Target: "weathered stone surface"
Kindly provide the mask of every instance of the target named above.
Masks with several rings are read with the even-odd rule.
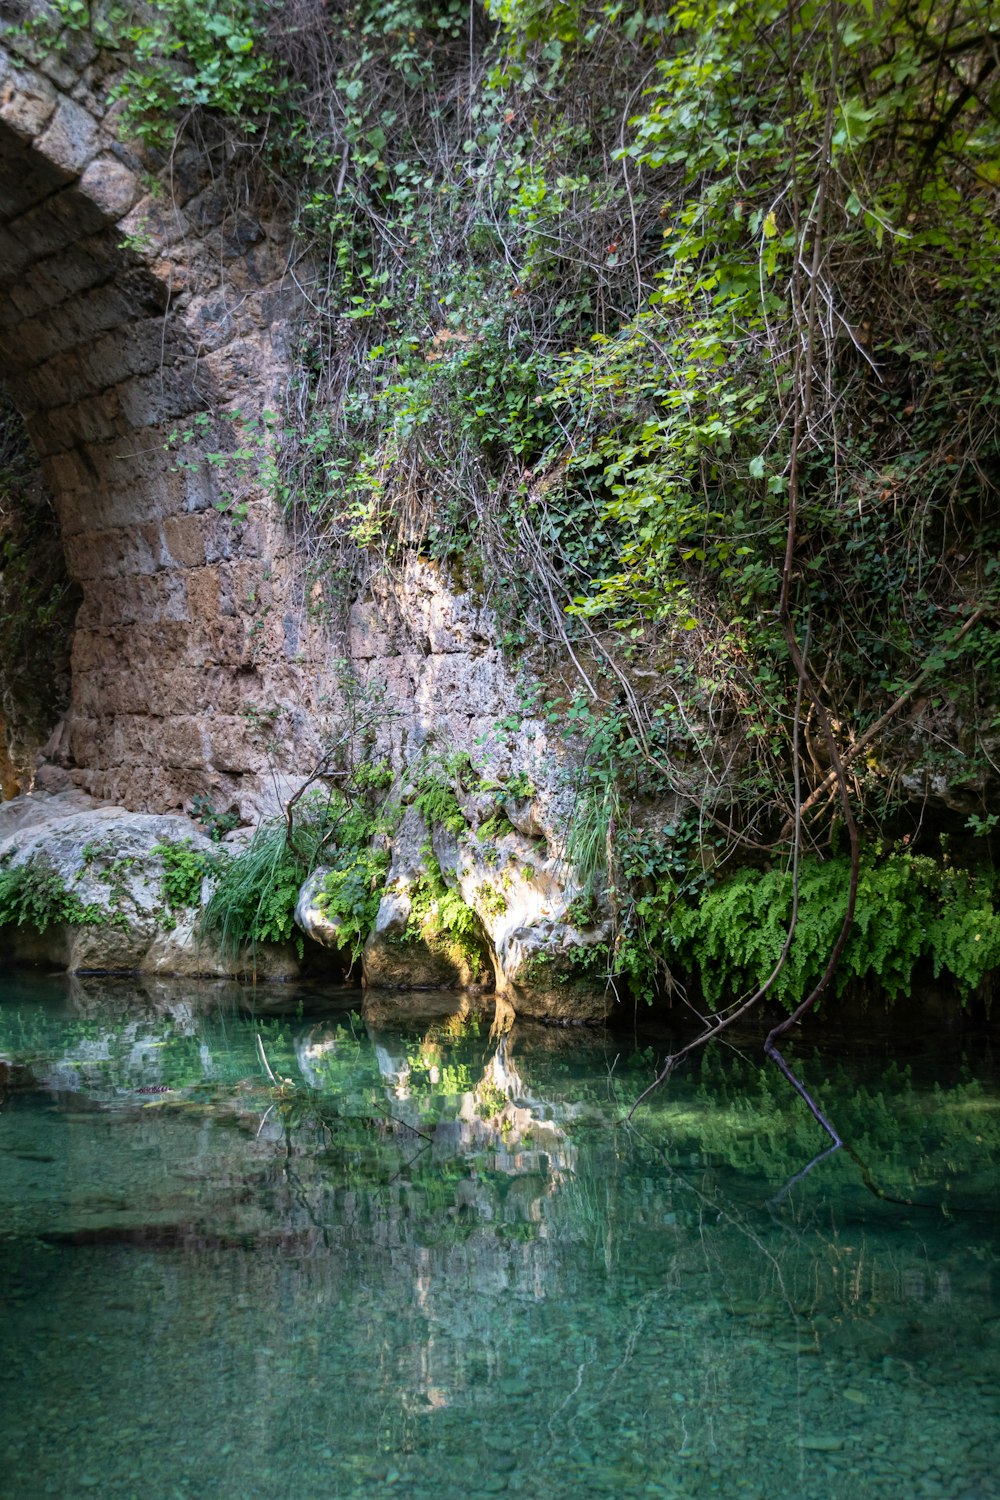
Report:
[[[53,163],[69,176],[79,175],[97,151],[98,125],[90,113],[70,98],[62,97],[58,101],[43,133],[36,142],[36,147],[49,162]]]
[[[81,176],[80,191],[87,195],[105,217],[111,220],[120,219],[128,212],[139,190],[138,179],[132,171],[110,154],[103,154],[89,162]]]
[[[182,842],[203,853],[214,854],[215,848],[196,825],[184,817],[141,814],[110,806],[80,806],[89,800],[74,791],[53,796],[32,794],[0,806],[0,865],[13,869],[25,866],[51,873],[80,907],[94,910],[96,919],[78,923],[55,920],[42,933],[8,926],[3,933],[3,951],[14,960],[79,971],[128,972],[213,976],[255,970],[267,977],[289,977],[298,971],[294,958],[283,950],[262,949],[231,962],[196,934],[196,910],[170,911],[165,898],[163,857],[154,852],[157,845]]]
[[[341,924],[327,913],[321,894],[326,876],[329,872],[328,867],[317,867],[302,885],[298,898],[295,911],[295,922],[306,937],[328,949],[339,951],[342,945]]]
[[[493,987],[487,947],[457,940],[436,929],[436,908],[432,906],[429,920],[418,927],[414,919],[411,891],[427,873],[427,861],[424,851],[430,839],[426,824],[416,808],[407,809],[393,842],[393,857],[373,931],[367,939],[362,957],[364,981],[367,987],[394,989],[455,989]]]
[[[561,857],[551,855],[547,846],[516,831],[483,845],[474,840],[462,841],[454,871],[463,897],[478,913],[494,957],[497,988],[521,1015],[580,1022],[604,1020],[615,1000],[600,970],[612,934],[610,921],[595,912],[593,921],[583,895]]]
[[[180,203],[206,188],[205,152],[181,142],[156,191],[140,193],[140,161],[118,141],[118,106],[108,107],[108,61],[72,38],[47,76],[0,54],[0,380],[25,415],[59,513],[70,573],[84,589],[73,653],[73,693],[64,741],[64,767],[83,789],[141,810],[182,809],[195,793],[220,801],[236,796],[247,813],[268,804],[270,792],[252,723],[237,714],[244,704],[268,707],[266,680],[246,680],[247,667],[281,667],[284,702],[308,697],[307,672],[320,676],[331,651],[325,635],[300,612],[294,654],[287,651],[288,629],[267,612],[296,595],[294,559],[279,516],[240,528],[213,508],[234,484],[204,460],[205,452],[234,450],[241,437],[231,422],[204,429],[194,420],[235,401],[250,420],[285,385],[289,336],[269,329],[265,305],[283,322],[297,306],[280,251],[251,216],[186,215]],[[222,330],[211,342],[222,363],[214,374],[202,358],[207,323],[177,295],[195,284],[213,322],[221,260],[227,261]],[[288,773],[316,755],[312,722],[302,714],[279,746]],[[250,465],[238,499],[264,512],[271,507]],[[190,722],[211,715],[221,700],[230,712],[213,736]],[[168,685],[175,666],[204,667],[212,673],[189,672],[183,696]],[[182,467],[167,446],[173,425],[184,434]],[[231,578],[211,571],[230,560]],[[269,590],[274,602],[250,607]],[[11,33],[23,53],[31,44]],[[149,733],[134,721],[145,714]]]
[[[26,69],[22,70],[15,67],[7,55],[0,51],[0,121],[22,140],[32,140],[42,129],[56,108],[58,94],[49,80]]]

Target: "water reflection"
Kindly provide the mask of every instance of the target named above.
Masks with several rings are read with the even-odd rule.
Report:
[[[646,1050],[602,1033],[503,1025],[474,1005],[417,1005],[403,1018],[381,1004],[227,985],[122,987],[90,980],[28,991],[9,984],[0,1019],[8,1086],[0,1118],[8,1359],[0,1374],[10,1493],[36,1495],[372,1497],[516,1494],[567,1497],[747,1495],[995,1496],[1000,1266],[994,1236],[1000,1115],[993,1079],[934,1056],[935,1079],[876,1057],[833,1068],[807,1058],[798,1063],[887,1196],[874,1196],[844,1153],[788,1183],[823,1143],[814,1121],[774,1075],[722,1052],[674,1083],[633,1131],[621,1121],[652,1065]]]

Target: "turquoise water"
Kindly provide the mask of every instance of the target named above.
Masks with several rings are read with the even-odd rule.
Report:
[[[985,1040],[893,1048],[800,1054],[796,1064],[849,1145],[799,1176],[827,1143],[804,1107],[752,1051],[720,1050],[675,1080],[630,1129],[621,1120],[664,1044],[655,1037],[516,1026],[504,1037],[448,999],[434,1018],[360,1012],[361,997],[216,986],[0,981],[0,1235],[4,1346],[0,1370],[2,1496],[276,1497],[298,1500],[452,1500],[496,1493],[564,1500],[681,1496],[918,1497],[976,1500],[999,1496],[1000,1248],[998,1244],[1000,1093]]]

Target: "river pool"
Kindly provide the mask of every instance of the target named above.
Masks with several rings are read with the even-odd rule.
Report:
[[[666,1039],[647,1027],[591,1032],[517,1023],[506,1034],[453,997],[423,997],[405,1018],[344,991],[10,977],[0,980],[0,1235],[4,1352],[0,1367],[0,1494],[13,1500],[77,1496],[313,1500],[460,1500],[504,1493],[546,1500],[723,1496],[980,1500],[1000,1496],[1000,1091],[989,1035],[880,1037],[876,1016],[864,1045],[800,1044],[795,1066],[847,1143],[806,1170],[828,1143],[805,1107],[751,1044],[717,1049],[682,1072],[627,1126],[624,1108],[648,1081]]]

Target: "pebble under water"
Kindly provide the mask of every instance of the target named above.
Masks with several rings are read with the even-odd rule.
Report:
[[[7,979],[0,979],[0,1283],[4,1338],[0,1375],[3,1496],[359,1500],[456,1500],[504,1494],[559,1500],[720,1496],[980,1500],[1000,1496],[1000,1246],[1000,1093],[987,1039],[927,1047],[801,1050],[794,1065],[847,1143],[806,1170],[828,1143],[803,1104],[753,1048],[717,1050],[678,1075],[627,1127],[623,1117],[664,1048],[653,1037],[516,1025],[504,1036],[457,999],[418,1001],[408,1020],[351,995],[182,983]]]

